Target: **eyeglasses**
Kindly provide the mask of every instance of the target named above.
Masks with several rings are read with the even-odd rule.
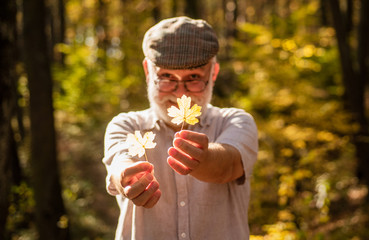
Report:
[[[185,88],[188,92],[197,93],[203,92],[205,89],[209,81],[197,80],[182,80],[182,81],[166,79],[158,79],[153,82],[157,85],[160,92],[165,92],[167,93],[176,91],[178,88],[179,83],[183,83]]]
[[[177,90],[180,83],[183,84],[186,91],[193,93],[199,93],[203,92],[206,88],[210,80],[212,79],[215,63],[214,61],[210,66],[210,69],[204,69],[206,72],[204,76],[195,73],[187,78],[186,80],[182,80],[180,81],[172,77],[170,73],[165,72],[161,75],[158,75],[159,68],[152,63],[152,62],[148,60],[148,66],[150,77],[153,81],[153,82],[157,87],[160,92],[168,93],[173,92]]]

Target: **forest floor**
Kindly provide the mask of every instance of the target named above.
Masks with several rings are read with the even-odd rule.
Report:
[[[119,208],[114,197],[108,194],[105,187],[106,169],[102,162],[103,154],[103,142],[104,132],[101,130],[92,133],[88,139],[84,139],[82,134],[78,137],[69,138],[67,134],[60,134],[59,139],[59,151],[61,163],[61,171],[64,187],[64,197],[70,217],[71,224],[71,228],[73,239],[113,239],[119,215]]]

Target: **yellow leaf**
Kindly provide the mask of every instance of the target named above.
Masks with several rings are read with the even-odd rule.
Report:
[[[177,101],[179,108],[174,107],[176,106],[172,106],[166,110],[168,110],[168,116],[173,117],[172,121],[173,123],[178,125],[185,122],[192,125],[193,125],[200,121],[195,117],[197,117],[201,115],[201,107],[196,104],[191,107],[191,97],[188,97],[184,95],[180,98],[181,99],[177,98]]]
[[[140,131],[135,131],[135,134],[131,134],[131,133],[127,135],[126,143],[129,145],[128,154],[132,156],[136,156],[137,155],[140,157],[144,155],[145,153],[145,149],[150,149],[155,148],[156,144],[153,141],[155,137],[155,134],[151,132],[146,132],[142,138]]]

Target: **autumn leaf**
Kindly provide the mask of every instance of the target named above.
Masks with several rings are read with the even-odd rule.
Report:
[[[178,125],[182,123],[182,129],[183,127],[184,122],[185,122],[191,125],[195,124],[200,121],[195,117],[197,117],[201,115],[201,107],[196,104],[194,104],[191,109],[191,97],[188,97],[184,95],[180,98],[177,98],[177,101],[179,108],[174,107],[176,106],[171,106],[171,107],[167,109],[169,117],[173,117],[172,121],[173,123]]]
[[[126,143],[129,145],[128,154],[132,156],[132,157],[137,155],[140,157],[144,155],[145,155],[146,161],[147,161],[146,153],[145,150],[155,148],[156,144],[153,141],[156,135],[152,132],[146,132],[142,138],[140,131],[135,131],[135,134],[131,134],[131,133],[127,135]]]

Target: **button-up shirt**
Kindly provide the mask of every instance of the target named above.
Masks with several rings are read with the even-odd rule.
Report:
[[[251,115],[240,109],[232,108],[218,108],[209,104],[205,114],[199,117],[200,122],[187,129],[206,134],[210,142],[214,142],[231,145],[237,149],[241,156],[244,169],[244,176],[232,182],[221,184],[203,182],[189,175],[179,175],[167,164],[168,150],[172,145],[175,132],[161,120],[157,116],[152,109],[136,112],[122,113],[113,118],[106,129],[105,140],[105,155],[103,160],[108,172],[106,180],[108,192],[116,197],[121,212],[116,233],[116,240],[129,239],[133,236],[137,239],[151,240],[182,239],[202,240],[206,239],[217,240],[249,239],[248,215],[248,209],[250,194],[250,180],[252,169],[257,157],[258,143],[256,125]],[[128,146],[125,142],[128,133],[133,133],[137,130],[141,131],[141,135],[151,130],[156,135],[154,140],[157,144],[155,148],[146,150],[148,161],[154,165],[154,174],[160,185],[162,196],[153,208],[133,207],[133,203],[120,194],[110,181],[111,173],[114,169],[117,162],[132,158],[127,153]],[[144,156],[140,159],[135,159],[145,161]]]

